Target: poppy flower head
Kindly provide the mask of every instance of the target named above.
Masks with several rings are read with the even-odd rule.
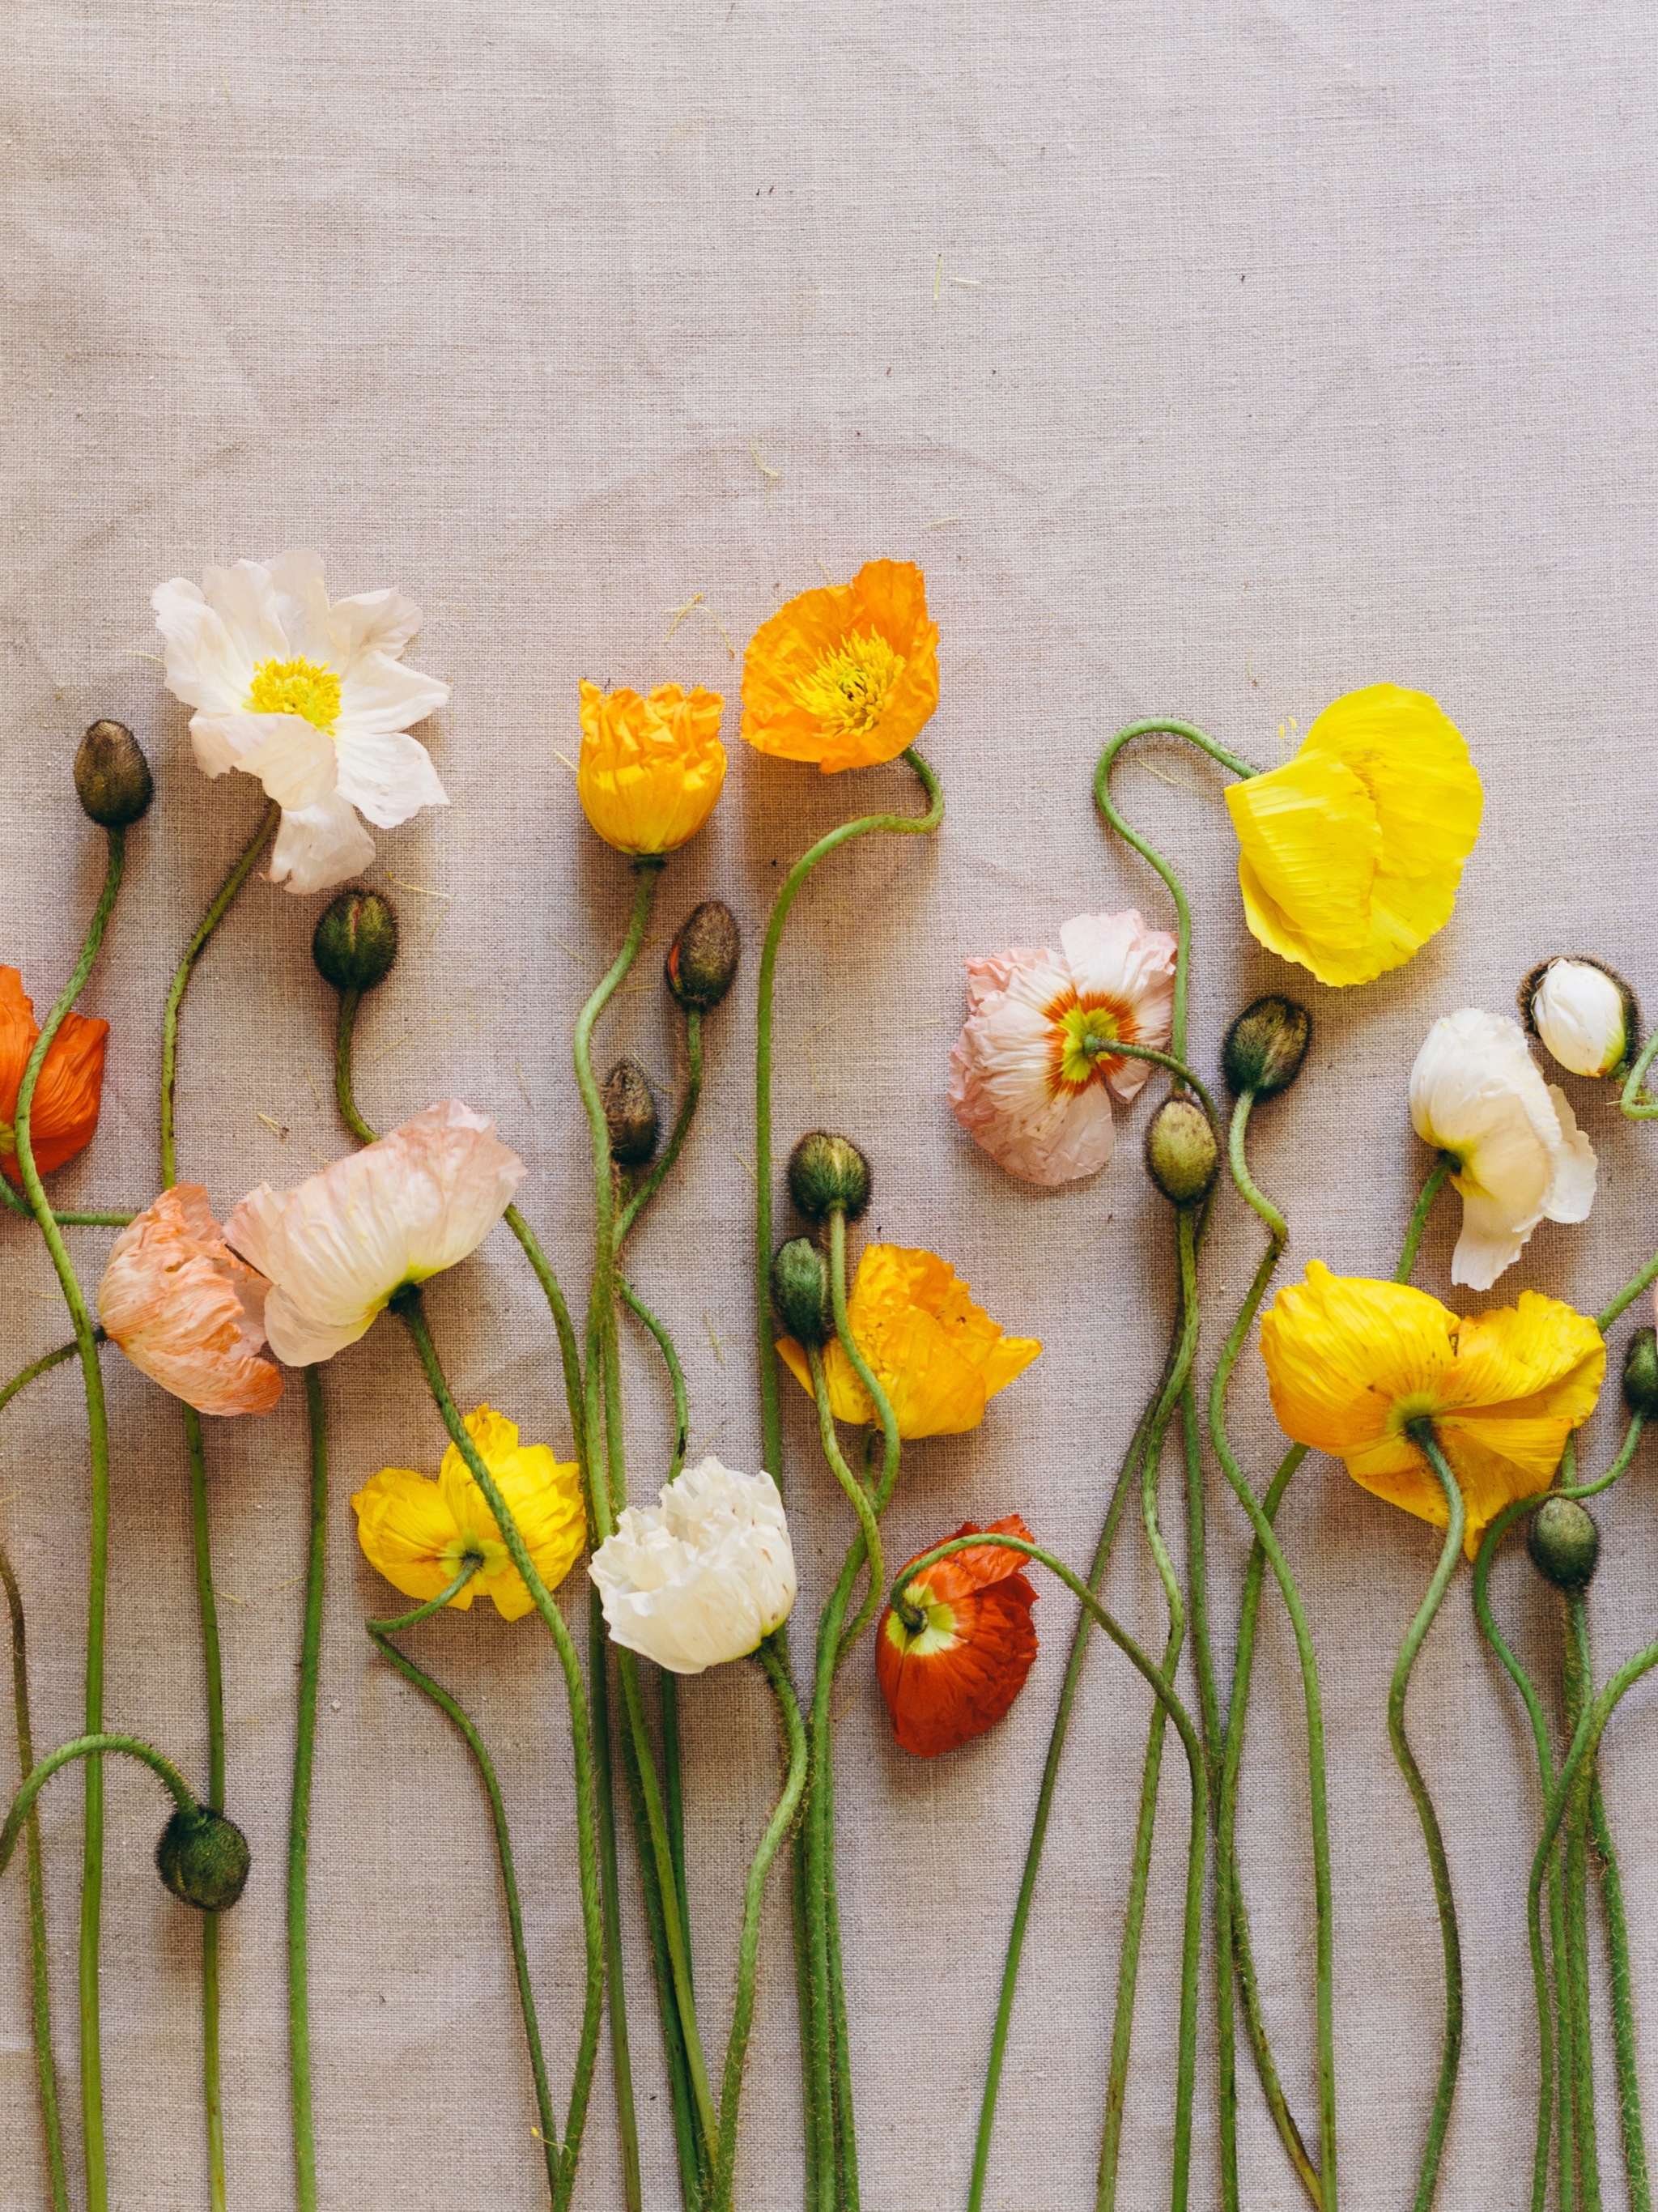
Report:
[[[30,1112],[30,1139],[36,1170],[44,1175],[67,1163],[88,1146],[98,1125],[108,1024],[70,1012],[64,1017],[41,1067]],[[16,1151],[15,1119],[18,1096],[27,1065],[40,1033],[31,1000],[22,989],[20,970],[0,966],[0,1171],[21,1188],[22,1179]]]
[[[848,585],[813,588],[792,599],[754,633],[744,659],[742,736],[759,750],[780,758],[816,764],[824,775],[893,760],[914,741],[938,705],[938,628],[928,615],[923,573],[912,563],[880,560],[865,562]]]
[[[899,1745],[918,1757],[931,1758],[958,1747],[993,1727],[1009,1710],[1030,1671],[1039,1644],[1029,1617],[1037,1594],[1023,1571],[1024,1555],[1008,1547],[988,1543],[968,1547],[923,1569],[906,1585],[905,1598],[922,1616],[920,1626],[909,1626],[890,1607],[884,1613],[876,1639],[877,1675]],[[981,1529],[971,1521],[960,1525],[954,1536],[1011,1534],[1030,1541],[1030,1532],[1017,1513]]]

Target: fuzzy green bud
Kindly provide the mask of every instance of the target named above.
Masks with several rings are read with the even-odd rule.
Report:
[[[136,823],[147,811],[153,797],[153,779],[144,755],[131,731],[118,721],[102,718],[89,726],[78,749],[72,773],[82,808],[92,821],[106,829],[124,829]]]
[[[1258,1099],[1272,1097],[1292,1085],[1302,1068],[1310,1041],[1310,1016],[1301,1005],[1278,995],[1269,995],[1253,1002],[1236,1019],[1227,1035],[1221,1059],[1227,1085],[1235,1097],[1251,1091]]]
[[[787,1170],[788,1184],[797,1208],[810,1219],[821,1219],[839,1210],[848,1221],[857,1219],[867,1207],[872,1192],[872,1173],[867,1159],[847,1138],[817,1130],[800,1138],[790,1155]]]
[[[659,1132],[659,1116],[656,1099],[646,1073],[635,1059],[625,1055],[613,1066],[600,1088],[612,1158],[620,1165],[635,1168],[647,1164],[655,1154]]]
[[[176,1809],[163,1831],[156,1848],[155,1863],[162,1883],[175,1897],[199,1910],[218,1912],[234,1905],[243,1893],[250,1869],[250,1849],[242,1831],[225,1815],[198,1804],[189,1809]]]
[[[1212,1187],[1219,1165],[1219,1150],[1209,1118],[1193,1098],[1178,1094],[1165,1099],[1152,1116],[1146,1131],[1145,1148],[1147,1171],[1163,1194],[1176,1207],[1187,1207],[1200,1201]]]
[[[1599,1548],[1598,1529],[1593,1517],[1579,1502],[1558,1496],[1547,1497],[1531,1519],[1527,1539],[1528,1554],[1540,1574],[1555,1587],[1568,1593],[1580,1593],[1587,1589],[1595,1571]]]
[[[773,1308],[783,1329],[804,1346],[822,1347],[835,1334],[831,1285],[828,1266],[821,1249],[809,1238],[801,1236],[786,1242],[775,1253],[769,1273]]]
[[[714,899],[698,905],[683,924],[670,949],[665,964],[665,979],[671,994],[684,1010],[707,1013],[717,1006],[730,990],[738,971],[741,945],[739,927],[726,903]]]
[[[1630,1342],[1625,1358],[1622,1382],[1624,1398],[1631,1412],[1649,1420],[1658,1416],[1658,1341],[1651,1327],[1637,1329]]]
[[[354,887],[340,893],[332,900],[317,922],[313,940],[313,961],[325,981],[338,992],[366,992],[378,986],[390,972],[398,957],[398,933],[396,913],[390,902],[377,892]]]

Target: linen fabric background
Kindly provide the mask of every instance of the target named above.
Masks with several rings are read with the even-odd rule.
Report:
[[[1135,903],[1159,924],[1169,903],[1148,868],[1105,832],[1089,796],[1101,743],[1158,712],[1273,765],[1333,696],[1379,679],[1436,695],[1467,736],[1488,793],[1485,830],[1451,925],[1406,969],[1331,993],[1244,934],[1218,778],[1188,750],[1145,745],[1119,776],[1121,804],[1185,871],[1196,914],[1192,1050],[1212,1071],[1225,1021],[1249,996],[1289,988],[1311,1006],[1313,1060],[1297,1090],[1257,1116],[1253,1155],[1301,1265],[1386,1274],[1426,1162],[1408,1128],[1406,1077],[1428,1024],[1465,1004],[1503,1011],[1538,957],[1584,948],[1612,960],[1658,1004],[1644,893],[1650,883],[1655,26],[1649,9],[1335,4],[903,5],[902,0],[24,0],[5,86],[5,538],[1,954],[45,1009],[70,968],[101,872],[68,780],[80,730],[94,714],[127,720],[149,747],[156,799],[83,1007],[112,1024],[102,1127],[58,1203],[143,1203],[155,1188],[158,1018],[167,975],[258,814],[250,781],[200,775],[162,685],[148,596],[160,579],[295,544],[324,552],[335,594],[398,584],[425,610],[411,659],[452,684],[452,703],[422,726],[452,803],[378,839],[373,879],[396,900],[404,951],[359,1024],[359,1099],[379,1127],[456,1094],[496,1119],[532,1171],[519,1197],[574,1297],[585,1294],[591,1192],[567,1039],[632,888],[583,825],[575,685],[677,680],[725,690],[727,793],[711,827],[667,872],[652,948],[604,1024],[601,1060],[635,1051],[671,1087],[676,1038],[657,980],[667,937],[698,899],[723,896],[746,933],[738,992],[710,1024],[708,1097],[683,1169],[640,1231],[640,1292],[670,1321],[689,1381],[693,1449],[757,1462],[750,1267],[753,997],[759,937],[780,872],[833,823],[915,796],[902,766],[831,781],[750,753],[737,739],[738,659],[752,629],[785,598],[878,554],[924,564],[941,631],[942,697],[926,750],[949,811],[933,841],[870,839],[835,858],[804,894],[780,971],[779,1149],[817,1123],[867,1144],[877,1165],[869,1231],[947,1255],[1012,1331],[1045,1340],[979,1430],[908,1452],[889,1540],[900,1559],[961,1521],[1022,1511],[1039,1536],[1084,1563],[1170,1310],[1170,1235],[1138,1157],[1142,1103],[1096,1179],[1054,1194],[1017,1183],[979,1154],[949,1114],[947,1051],[963,1013],[963,959]],[[537,2202],[544,2185],[485,1808],[449,1727],[375,1658],[362,1618],[396,1608],[360,1558],[348,1499],[386,1462],[436,1470],[442,1436],[402,1334],[387,1322],[330,1365],[329,1585],[310,1883],[321,2201],[330,2208]],[[947,2212],[963,2202],[1003,1944],[1073,1614],[1040,1576],[1042,1653],[1006,1724],[936,1765],[895,1749],[865,1652],[848,1670],[838,1740],[842,1891],[866,2203]],[[1433,1534],[1309,1460],[1280,1527],[1307,1594],[1331,1731],[1344,2202],[1354,2212],[1408,2197],[1439,2056],[1441,1960],[1428,1873],[1409,1796],[1388,1752],[1388,1674],[1436,1552]],[[229,2200],[244,2212],[293,2203],[287,2118],[282,1880],[304,1553],[303,1395],[265,1420],[209,1426],[228,1698],[230,1802],[253,1843],[244,1903],[224,1923]],[[1089,1661],[1026,1954],[987,2202],[1006,2212],[1091,2205],[1118,1942],[1149,1699],[1102,1644]],[[1410,1725],[1442,1814],[1462,1913],[1468,2042],[1441,2192],[1445,2207],[1521,2202],[1529,2172],[1535,2039],[1522,1917],[1533,1764],[1515,1700],[1477,1636],[1460,1573],[1418,1672]],[[308,957],[317,901],[252,881],[203,961],[186,1005],[179,1085],[180,1167],[218,1210],[262,1179],[296,1181],[346,1148],[328,1085],[332,996]],[[197,2075],[199,1926],[149,1867],[161,1795],[148,1776],[111,1763],[104,1984],[112,2200],[127,2212],[206,2203]],[[407,1640],[474,1714],[501,1763],[555,2083],[567,2081],[579,2008],[569,1731],[555,1658],[534,1623],[477,1606]],[[178,1412],[114,1353],[109,1713],[203,1772],[203,1714]],[[1266,1606],[1242,1823],[1246,1882],[1277,2049],[1310,2130],[1312,1946],[1303,1736],[1292,1650],[1280,1607]],[[88,1494],[76,1370],[57,1370],[6,1413],[0,1516],[28,1604],[38,1741],[78,1733]],[[723,2045],[742,1871],[778,1784],[766,1685],[737,1665],[687,1686],[696,1963],[711,2042]],[[568,1446],[553,1338],[517,1246],[501,1231],[429,1297],[462,1404]],[[1187,1797],[1181,1760],[1166,1759],[1120,2202],[1155,2206],[1167,2188]],[[1600,1152],[1601,1192],[1583,1229],[1544,1228],[1489,1300],[1531,1285],[1597,1309],[1650,1249],[1652,1134],[1570,1086]],[[799,2118],[785,1881],[773,1881],[740,2164],[741,2202],[799,2203]],[[1637,1693],[1607,1739],[1650,2097],[1658,2105],[1652,1698]],[[21,1867],[0,1901],[0,2205],[45,2203],[27,2018]],[[1658,1567],[1649,1452],[1600,1513],[1602,1672],[1652,1634]],[[803,1625],[814,1620],[849,1520],[784,1377]],[[59,2056],[73,2124],[78,1784],[44,1800]],[[68,1332],[38,1237],[0,1218],[0,1364],[9,1373]],[[648,2203],[677,2201],[631,1863],[623,1871]],[[1204,1279],[1207,1368],[1260,1249],[1258,1224],[1229,1200]],[[1498,1608],[1535,1668],[1557,1663],[1554,1604],[1514,1547],[1496,1578]],[[1301,2202],[1242,2057],[1245,2200],[1257,2212]],[[648,1497],[665,1451],[665,1392],[630,1346],[629,1468]],[[1241,1518],[1212,1470],[1213,1603],[1224,1660],[1244,1556]],[[602,2051],[579,2201],[619,2203],[609,2059]],[[1109,1595],[1142,1636],[1160,1639],[1156,1580],[1130,1515]],[[1245,1462],[1259,1481],[1281,1448],[1252,1348],[1236,1390]],[[1216,2201],[1212,2039],[1200,2061],[1194,2203]],[[1442,1295],[1458,1207],[1436,1215],[1418,1279]],[[70,1232],[94,1285],[109,1232]]]

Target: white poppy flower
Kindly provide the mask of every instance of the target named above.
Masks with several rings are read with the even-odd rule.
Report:
[[[1631,1010],[1627,989],[1612,973],[1592,961],[1562,957],[1551,961],[1528,990],[1530,1022],[1553,1059],[1570,1073],[1589,1078],[1607,1078],[1624,1065],[1633,1044]]]
[[[267,566],[245,560],[205,572],[201,586],[179,577],[159,585],[151,599],[164,643],[167,687],[194,710],[190,727],[197,764],[212,778],[235,768],[255,775],[283,811],[270,873],[295,892],[321,891],[343,883],[372,860],[375,848],[358,814],[380,827],[397,826],[426,806],[449,803],[427,751],[406,731],[447,702],[448,685],[403,665],[401,655],[422,623],[420,609],[392,588],[329,603],[320,556],[302,549],[282,554]]]
[[[493,1121],[452,1099],[433,1106],[383,1139],[333,1164],[292,1190],[278,1193],[264,1183],[240,1201],[224,1226],[224,1242],[270,1281],[263,1316],[267,1339],[277,1358],[294,1366],[323,1362],[361,1337],[398,1288],[424,1281],[471,1255],[501,1217],[527,1170],[495,1135]]]
[[[660,1490],[658,1507],[623,1510],[615,1533],[598,1549],[589,1564],[612,1640],[678,1674],[693,1674],[750,1653],[789,1615],[797,1591],[796,1571],[780,1496],[770,1475],[732,1472],[711,1455]]]
[[[1485,1291],[1516,1258],[1540,1220],[1575,1223],[1588,1218],[1595,1194],[1597,1159],[1562,1090],[1545,1083],[1529,1054],[1522,1030],[1513,1019],[1470,1007],[1440,1019],[1430,1030],[1411,1073],[1409,1092],[1412,1124],[1422,1140],[1455,1159],[1452,1179],[1464,1200],[1463,1228],[1453,1258],[1452,1281]]]

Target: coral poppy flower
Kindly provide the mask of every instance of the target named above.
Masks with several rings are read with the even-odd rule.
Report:
[[[944,1261],[924,1250],[872,1243],[864,1249],[847,1308],[853,1338],[889,1397],[901,1436],[910,1439],[963,1432],[981,1422],[987,1401],[1027,1368],[1043,1349],[1038,1340],[1011,1338],[971,1297],[969,1287]],[[835,1417],[851,1423],[874,1424],[874,1405],[837,1340],[829,1340],[822,1355]],[[804,1388],[811,1391],[810,1367],[805,1351],[794,1339],[780,1340],[777,1351]]]
[[[207,1415],[226,1416],[270,1411],[282,1394],[282,1376],[272,1361],[258,1356],[265,1341],[264,1308],[270,1284],[228,1249],[202,1186],[185,1184],[169,1188],[121,1231],[113,1244],[98,1294],[99,1316],[106,1333],[131,1363],[159,1385]]]
[[[67,1163],[88,1145],[98,1122],[108,1024],[70,1012],[59,1027],[37,1080],[30,1113],[30,1144],[37,1171],[43,1175]],[[21,1188],[22,1179],[16,1152],[15,1120],[20,1085],[39,1034],[31,1000],[23,993],[20,970],[0,966],[0,1171]]]
[[[497,1521],[458,1447],[449,1444],[435,1480],[412,1470],[384,1467],[352,1498],[361,1549],[372,1565],[401,1593],[421,1602],[440,1595],[471,1557],[483,1563],[449,1605],[469,1610],[477,1595],[491,1597],[502,1618],[514,1621],[530,1612],[535,1601],[506,1547]],[[520,1444],[518,1425],[485,1404],[466,1419],[465,1430],[495,1480],[543,1582],[550,1589],[562,1580],[580,1554],[586,1536],[578,1464],[559,1462],[550,1446]]]
[[[1037,1595],[1023,1571],[1024,1554],[987,1543],[966,1548],[926,1567],[906,1587],[905,1596],[925,1613],[925,1626],[913,1633],[890,1607],[882,1616],[876,1638],[877,1674],[899,1745],[919,1758],[936,1757],[982,1735],[1006,1714],[1029,1673],[1039,1645],[1029,1616]],[[984,1532],[969,1521],[960,1525],[954,1536],[1005,1534],[1029,1540],[1029,1531],[1017,1513],[995,1522]]]
[[[1337,987],[1364,982],[1409,959],[1450,918],[1463,864],[1479,832],[1484,794],[1465,741],[1433,698],[1385,684],[1345,695],[1318,715],[1295,757],[1282,768],[1230,787],[1224,795],[1241,846],[1239,879],[1248,929],[1269,949]]]
[[[494,1136],[494,1122],[451,1099],[434,1106],[391,1133],[281,1194],[264,1183],[240,1201],[225,1224],[225,1241],[270,1280],[264,1318],[272,1349],[288,1365],[320,1363],[361,1337],[399,1288],[423,1282],[471,1254],[501,1216],[526,1171],[523,1163]]]
[[[928,618],[923,573],[914,564],[879,560],[865,563],[849,585],[811,589],[788,602],[755,632],[744,659],[742,735],[763,754],[817,765],[823,774],[892,761],[916,738],[938,702],[938,626]]]
[[[724,701],[719,693],[670,684],[653,688],[647,698],[626,688],[607,695],[590,681],[580,684],[581,744],[577,782],[580,802],[593,829],[612,848],[634,855],[659,855],[682,847],[702,828],[720,797],[727,759],[719,735]]]
[[[1406,1432],[1409,1423],[1428,1417],[1462,1491],[1467,1510],[1466,1552],[1474,1557],[1482,1532],[1504,1505],[1550,1487],[1569,1435],[1592,1413],[1605,1375],[1606,1346],[1594,1323],[1561,1302],[1526,1291],[1514,1307],[1460,1318],[1423,1291],[1394,1283],[1336,1277],[1315,1261],[1303,1284],[1281,1290],[1262,1322],[1261,1341],[1275,1413],[1287,1436],[1341,1459],[1359,1486],[1441,1529],[1448,1525],[1446,1498],[1424,1455]]]
[[[1120,915],[1075,917],[1060,930],[1061,952],[1013,947],[1000,956],[968,959],[969,1018],[951,1053],[950,1103],[959,1122],[999,1165],[1032,1182],[1051,1186],[1096,1172],[1111,1157],[1115,1131],[1111,1100],[1132,1103],[1153,1071],[1150,1063],[1110,1053],[1114,1041],[1168,1050],[1177,940],[1169,933],[1147,928],[1137,909]]]

